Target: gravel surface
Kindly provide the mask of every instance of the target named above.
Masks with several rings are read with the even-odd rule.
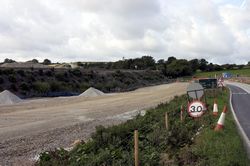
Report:
[[[161,103],[171,100],[176,95],[180,95],[185,93],[188,83],[175,83],[169,84],[138,89],[137,91],[94,97],[62,97],[42,100],[44,99],[27,101],[17,104],[6,106],[0,106],[0,165],[4,166],[7,165],[30,165],[34,164],[34,158],[40,153],[46,150],[50,150],[60,147],[66,148],[71,146],[75,140],[82,140],[87,141],[90,137],[91,133],[95,131],[95,127],[99,125],[103,125],[105,126],[117,124],[125,121],[131,117],[130,115],[137,114],[136,110],[145,110],[156,106]]]

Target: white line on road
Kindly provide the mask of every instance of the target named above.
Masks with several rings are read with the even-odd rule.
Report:
[[[248,93],[231,93],[234,95],[246,95],[250,93]]]

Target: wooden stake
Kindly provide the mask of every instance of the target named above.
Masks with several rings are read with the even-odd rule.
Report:
[[[138,145],[139,147],[138,142],[138,130],[135,130],[134,133],[134,152],[135,162],[135,166],[139,166],[139,152]]]
[[[169,130],[169,126],[168,117],[168,113],[166,111],[165,116],[165,125],[167,130]]]
[[[183,122],[183,105],[181,105],[181,109],[180,118],[181,122]]]

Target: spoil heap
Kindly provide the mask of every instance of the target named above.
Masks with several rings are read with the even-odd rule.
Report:
[[[79,95],[80,96],[89,97],[93,97],[102,96],[106,94],[101,91],[92,87],[90,87],[90,88],[86,90],[86,91]]]
[[[20,98],[9,91],[8,90],[4,90],[4,91],[0,93],[0,105],[5,105],[18,103],[22,101]]]

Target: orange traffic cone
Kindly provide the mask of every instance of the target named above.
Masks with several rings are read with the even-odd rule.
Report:
[[[214,130],[217,131],[219,131],[223,129],[224,127],[225,118],[227,110],[227,106],[224,106],[223,112],[222,112],[220,117],[217,123],[217,125]]]
[[[218,106],[216,98],[214,101],[213,110],[213,115],[216,116],[218,115]]]

